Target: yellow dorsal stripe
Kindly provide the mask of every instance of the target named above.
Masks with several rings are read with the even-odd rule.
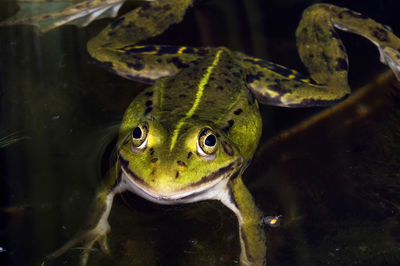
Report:
[[[186,119],[188,119],[192,117],[198,106],[203,95],[204,89],[206,84],[207,84],[211,74],[213,70],[218,63],[222,50],[218,50],[214,59],[212,63],[207,69],[205,74],[199,82],[195,100],[191,108],[182,119],[178,122],[171,139],[170,152],[173,149],[176,143],[178,136],[180,130]]]

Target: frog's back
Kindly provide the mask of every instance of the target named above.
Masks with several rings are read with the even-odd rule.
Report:
[[[142,93],[147,96],[145,115],[154,117],[169,133],[170,150],[173,149],[179,136],[195,125],[208,126],[223,133],[231,140],[232,144],[236,145],[244,158],[250,158],[258,142],[261,123],[257,105],[246,86],[242,70],[228,49],[222,47],[209,50],[208,54],[186,66],[174,76],[160,79],[150,88]]]

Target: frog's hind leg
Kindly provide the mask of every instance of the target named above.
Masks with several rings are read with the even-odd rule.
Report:
[[[186,11],[191,5],[193,0],[171,0],[167,1],[160,1],[148,2],[136,9],[118,18],[95,37],[88,42],[88,51],[93,58],[103,66],[109,70],[123,77],[140,82],[152,83],[161,77],[174,75],[182,69],[188,67],[194,63],[211,49],[209,48],[196,48],[176,46],[144,45],[138,45],[139,42],[158,35],[164,32],[169,26],[180,22],[183,18]]]
[[[390,67],[400,81],[400,39],[382,25],[359,13],[343,8],[328,4],[316,4],[305,10],[296,32],[297,45],[300,57],[309,71],[311,79],[301,76],[297,72],[269,62],[255,58],[239,55],[242,64],[247,71],[247,82],[249,87],[260,102],[273,105],[293,107],[300,107],[324,105],[343,99],[350,91],[347,80],[348,68],[348,60],[345,48],[335,29],[347,31],[360,35],[368,39],[378,47],[381,61]]]
[[[357,34],[366,38],[376,45],[380,53],[380,58],[381,62],[389,66],[400,81],[400,40],[389,30],[386,27],[362,14],[348,9],[328,4],[316,4],[306,9],[304,12],[296,33],[298,49],[301,59],[310,71],[312,78],[321,83],[328,83],[330,78],[334,78],[341,71],[347,70],[347,58],[344,47],[334,29],[335,28]]]

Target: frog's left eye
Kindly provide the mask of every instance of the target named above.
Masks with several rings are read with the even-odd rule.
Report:
[[[216,156],[216,153],[218,145],[217,138],[213,131],[209,128],[205,128],[200,131],[200,132],[197,143],[196,148],[197,153],[201,156],[207,160],[214,160]]]
[[[132,139],[132,149],[134,152],[138,152],[142,151],[147,147],[148,137],[148,127],[147,123],[142,123],[140,124],[132,130],[132,135],[131,133]]]

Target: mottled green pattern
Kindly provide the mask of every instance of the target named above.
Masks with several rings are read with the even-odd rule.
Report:
[[[376,45],[380,53],[382,63],[387,64],[400,80],[400,40],[384,26],[361,14],[348,9],[326,4],[316,4],[305,10],[296,32],[297,44],[300,57],[308,69],[312,80],[301,77],[294,71],[275,66],[268,62],[238,54],[243,60],[243,68],[248,70],[249,76],[248,85],[256,96],[262,103],[281,106],[296,107],[327,105],[342,99],[351,92],[347,82],[348,62],[347,55],[343,44],[334,28],[352,32],[367,38]]]

